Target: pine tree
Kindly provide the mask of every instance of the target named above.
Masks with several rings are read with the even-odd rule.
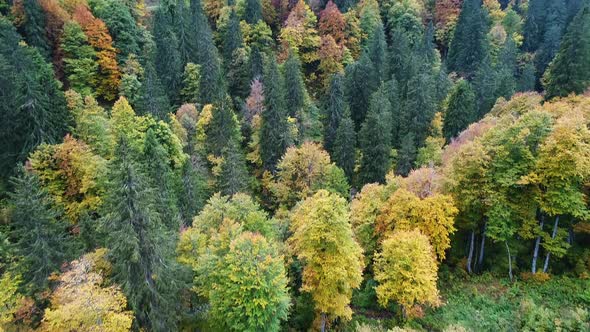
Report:
[[[454,71],[465,77],[472,77],[479,66],[480,61],[486,56],[489,48],[487,39],[488,27],[488,18],[482,6],[482,0],[464,0],[455,30],[453,39],[451,43],[447,59],[447,65],[449,70]]]
[[[44,290],[48,285],[48,278],[53,272],[58,272],[62,263],[68,259],[67,250],[68,241],[67,236],[67,225],[61,217],[60,213],[53,205],[52,197],[42,188],[38,176],[31,171],[22,168],[19,176],[13,179],[14,192],[10,194],[10,203],[13,209],[10,225],[11,229],[10,236],[15,242],[16,254],[22,258],[21,264],[23,280],[25,288],[29,294]]]
[[[360,176],[361,184],[376,182],[383,182],[386,174],[390,167],[391,161],[390,156],[392,147],[391,144],[391,106],[384,85],[371,96],[368,113],[359,133],[359,143],[362,154],[360,164]]]
[[[326,112],[324,118],[324,148],[331,154],[333,153],[335,146],[336,133],[342,119],[346,105],[344,93],[344,77],[340,74],[333,74],[326,104]]]
[[[155,206],[156,211],[161,217],[164,225],[171,231],[177,231],[180,227],[180,217],[178,209],[177,185],[176,187],[177,180],[176,175],[171,168],[167,151],[157,140],[156,135],[152,129],[148,129],[144,142],[143,153],[143,162],[146,168],[146,174],[151,181],[151,187],[158,188],[155,194],[156,201]]]
[[[290,51],[288,59],[284,64],[284,73],[285,95],[285,104],[287,108],[287,113],[290,117],[294,117],[300,114],[304,106],[305,88],[301,72],[301,64],[297,55],[292,51]]]
[[[334,162],[343,170],[348,179],[349,183],[352,183],[356,161],[356,133],[354,129],[354,124],[350,116],[350,112],[346,108],[339,122],[335,135],[334,147],[332,154]]]
[[[260,152],[264,168],[270,171],[274,171],[276,164],[290,144],[289,131],[289,126],[287,120],[287,110],[285,104],[283,86],[283,81],[274,58],[271,58],[267,66],[263,80],[265,97],[264,101],[265,109],[262,113],[262,120],[260,138]]]
[[[262,16],[263,11],[262,7],[261,2],[260,0],[246,0],[246,6],[243,19],[249,24],[256,24],[258,21],[263,19],[263,14]]]
[[[476,110],[475,95],[469,82],[465,80],[460,80],[449,94],[446,112],[444,116],[443,133],[447,141],[449,141],[460,133],[464,129],[476,119]]]
[[[373,33],[373,34],[368,42],[368,54],[373,66],[375,74],[380,81],[384,81],[386,77],[386,73],[388,72],[386,58],[386,54],[387,44],[385,38],[385,34],[384,29],[382,24],[378,24]]]
[[[547,70],[544,77],[544,83],[546,90],[546,98],[549,99],[558,96],[565,96],[570,93],[581,93],[585,91],[590,84],[590,5],[586,4],[575,17],[568,28],[566,33],[563,38],[560,49],[555,58]]]
[[[223,53],[224,61],[226,68],[229,66],[232,60],[234,51],[242,46],[242,32],[241,32],[239,19],[236,13],[235,9],[232,9],[230,15],[228,25],[225,31],[223,39]]]
[[[360,128],[361,124],[364,122],[370,97],[379,86],[376,73],[375,74],[373,65],[367,53],[363,53],[360,59],[356,62],[346,67],[345,82],[345,86],[346,100],[350,108],[352,118],[355,123],[355,128]]]
[[[0,157],[0,178],[5,181],[10,177],[17,162],[21,162],[25,160],[35,147],[42,143],[50,144],[60,142],[70,124],[70,116],[67,110],[64,95],[61,91],[61,83],[55,79],[51,64],[47,63],[35,48],[19,45],[20,38],[11,23],[5,18],[0,17],[0,92]]]
[[[168,331],[176,329],[179,309],[179,290],[182,285],[180,270],[173,257],[175,242],[175,236],[165,228],[155,206],[154,190],[149,187],[145,174],[141,171],[125,138],[121,137],[116,148],[115,155],[111,165],[109,177],[111,181],[104,207],[105,211],[102,221],[103,227],[108,230],[106,245],[113,268],[113,280],[121,285],[130,307],[135,313],[135,322],[138,327],[155,331]]]

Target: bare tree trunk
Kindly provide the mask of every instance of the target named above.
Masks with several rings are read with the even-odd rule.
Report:
[[[559,220],[559,216],[560,215],[556,216],[553,228],[552,235],[552,239],[554,239],[556,235],[558,228]],[[543,273],[546,273],[548,268],[550,256],[550,252],[547,252],[545,260],[543,269]]]
[[[484,256],[485,242],[487,226],[487,220],[486,220],[483,227],[482,236],[480,247],[479,257],[478,260],[478,264],[480,268],[480,271],[483,263]]]
[[[467,260],[467,269],[469,274],[472,274],[472,260],[473,256],[474,244],[475,230],[472,230],[470,235],[470,239],[469,252]]]
[[[512,283],[513,279],[512,266],[512,261],[509,248],[507,241],[505,241],[505,245],[507,250],[508,257],[509,269],[509,274],[510,280]]]
[[[325,332],[326,322],[326,315],[327,314],[323,313],[321,315],[321,332]]]
[[[533,274],[535,274],[537,270],[537,262],[540,244],[541,238],[540,234],[536,239],[535,242],[534,252],[533,256],[532,265],[531,269]],[[542,232],[543,230],[544,222],[544,218],[543,214],[541,214],[540,219],[540,228]]]

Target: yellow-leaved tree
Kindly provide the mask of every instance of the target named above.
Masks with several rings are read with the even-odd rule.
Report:
[[[391,300],[401,304],[404,317],[412,316],[414,305],[427,305],[436,306],[440,305],[439,293],[436,285],[438,266],[432,247],[427,236],[416,230],[410,231],[396,231],[383,242],[381,252],[377,253],[375,257],[374,267],[375,279],[379,284],[376,288],[378,300],[383,307],[387,307]]]
[[[450,246],[450,235],[455,232],[454,221],[458,211],[451,196],[440,194],[436,194],[422,199],[405,189],[399,189],[390,196],[387,202],[382,209],[376,220],[376,230],[380,234],[382,240],[386,239],[395,231],[406,231],[418,229],[428,237],[434,249],[435,254],[440,261],[444,260],[445,256],[445,252]]]
[[[348,216],[349,215],[346,200],[336,194],[332,194],[325,190],[319,190],[316,194],[306,199],[295,208],[291,217],[291,225],[292,237],[288,240],[290,247],[303,266],[302,279],[302,291],[311,293],[322,330],[324,330],[327,322],[335,318],[347,320],[351,318],[353,312],[349,306],[353,289],[358,288],[362,281],[362,273],[364,265],[362,249],[354,239]]]
[[[106,249],[98,249],[97,251],[84,255],[78,260],[71,262],[69,270],[63,273],[59,278],[60,283],[51,296],[51,306],[46,309],[43,321],[40,328],[41,331],[110,331],[115,332],[130,331],[133,319],[133,313],[127,310],[127,300],[117,285],[107,286],[103,284],[103,273],[108,272],[110,267],[105,258]]]

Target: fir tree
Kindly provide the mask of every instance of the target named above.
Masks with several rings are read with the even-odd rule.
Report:
[[[471,123],[476,119],[476,110],[475,95],[469,82],[465,80],[460,80],[449,94],[447,108],[444,117],[443,134],[447,141],[449,141],[456,136]]]
[[[285,102],[287,109],[287,113],[290,117],[294,117],[300,113],[304,106],[305,88],[301,72],[301,64],[295,52],[291,50],[288,58],[284,65]]]
[[[563,0],[553,0],[547,2],[546,7],[547,13],[545,23],[545,30],[543,36],[543,41],[539,48],[535,57],[535,64],[537,73],[537,77],[541,77],[549,64],[553,59],[559,50],[560,44],[565,26],[567,12],[566,14],[565,1]]]
[[[148,129],[145,138],[143,152],[144,164],[146,167],[146,174],[151,181],[151,186],[158,189],[155,194],[156,201],[155,208],[157,212],[162,218],[163,224],[171,231],[177,231],[180,227],[180,217],[178,209],[178,199],[176,191],[176,184],[177,182],[176,175],[171,168],[167,151],[158,141],[154,132],[152,129]]]
[[[13,179],[14,192],[10,194],[10,203],[13,209],[10,222],[11,230],[10,235],[15,242],[16,254],[22,258],[21,264],[25,289],[31,294],[45,289],[49,283],[48,278],[53,272],[58,272],[62,263],[68,259],[67,252],[68,239],[66,230],[67,226],[54,206],[51,197],[41,186],[38,176],[23,167],[19,176]]]
[[[283,81],[274,58],[271,58],[268,64],[263,78],[264,90],[264,101],[265,109],[262,113],[262,119],[260,137],[260,153],[264,168],[270,171],[274,171],[277,163],[290,144],[289,127],[287,120],[287,110],[285,104],[283,86]]]
[[[241,142],[241,135],[238,121],[236,116],[231,108],[231,102],[227,97],[213,110],[211,119],[206,131],[206,149],[208,154],[218,157],[222,156],[224,150],[232,144]]]
[[[546,98],[549,99],[558,96],[565,96],[570,93],[581,93],[585,91],[590,84],[590,5],[586,4],[576,16],[571,23],[562,41],[560,49],[544,76],[544,83],[546,90]]]
[[[255,80],[263,76],[263,57],[260,51],[257,47],[252,47],[250,59],[250,64],[252,76],[252,80]]]
[[[498,83],[497,73],[492,66],[490,58],[489,56],[482,60],[481,65],[472,81],[476,96],[477,114],[477,119],[482,118],[491,110],[497,98],[496,92]]]
[[[201,67],[200,87],[206,87],[200,90],[200,102],[203,104],[211,104],[225,98],[225,87],[223,86],[221,62],[219,58],[218,52],[213,42],[213,37],[212,32],[206,17],[203,13],[198,0],[194,0],[191,4],[191,9],[193,13],[191,22],[197,31],[198,35],[196,43],[197,55],[197,62]]]
[[[479,66],[480,61],[485,57],[488,52],[489,47],[487,39],[488,25],[488,17],[483,9],[481,0],[464,0],[462,7],[454,33],[453,39],[451,43],[447,59],[447,65],[449,70],[454,71],[465,77],[472,77]]]
[[[349,183],[352,183],[356,161],[356,133],[354,129],[354,124],[350,116],[349,110],[345,109],[336,131],[335,136],[334,146],[332,154],[334,162],[343,170],[348,179]]]
[[[222,154],[223,159],[220,174],[217,180],[217,188],[222,195],[233,195],[240,192],[243,193],[248,193],[250,189],[251,180],[248,173],[245,156],[237,141],[232,141],[224,150]]]
[[[145,65],[144,75],[142,83],[141,82],[140,96],[137,107],[138,114],[143,115],[150,114],[157,119],[164,119],[166,115],[171,109],[170,102],[152,62],[148,60]]]
[[[326,111],[324,119],[324,148],[331,154],[334,152],[336,135],[337,129],[338,129],[346,107],[346,103],[344,99],[344,88],[343,83],[344,79],[341,74],[333,74],[326,105]]]
[[[155,56],[155,68],[162,83],[166,88],[165,90],[170,101],[174,104],[180,104],[180,93],[182,86],[182,75],[184,67],[180,51],[179,42],[173,29],[172,16],[166,7],[160,6],[156,12],[154,18],[154,39],[156,47]]]
[[[345,82],[345,86],[346,100],[350,108],[352,118],[355,123],[355,128],[360,128],[361,124],[364,122],[370,97],[379,85],[376,73],[375,74],[373,65],[367,53],[363,53],[360,60],[346,67]]]
[[[191,156],[186,160],[182,166],[181,173],[182,195],[179,198],[179,203],[182,219],[184,226],[190,226],[193,219],[204,206],[208,197],[210,196],[209,190],[207,168],[204,162],[202,162],[195,156]]]
[[[523,30],[524,40],[523,49],[529,52],[533,52],[536,51],[542,42],[545,29],[545,20],[547,13],[547,0],[530,0],[528,3],[528,8],[525,22]]]
[[[172,233],[166,230],[156,209],[154,190],[149,187],[146,175],[142,173],[134,158],[132,150],[125,139],[121,137],[115,151],[114,158],[110,167],[110,184],[104,207],[106,212],[102,218],[102,226],[108,230],[106,244],[113,269],[113,280],[121,285],[130,307],[135,313],[137,327],[154,331],[165,331],[176,330],[179,308],[179,290],[182,285],[180,270],[173,257],[175,237]]]
[[[368,113],[359,133],[359,143],[362,154],[360,164],[360,178],[362,184],[377,182],[383,182],[386,174],[390,167],[391,141],[391,106],[384,86],[381,86],[371,97]]]
[[[516,44],[512,38],[507,38],[498,60],[499,60],[496,66],[497,84],[495,95],[497,97],[503,97],[508,100],[515,92],[517,83],[516,80],[517,58],[517,48]]]

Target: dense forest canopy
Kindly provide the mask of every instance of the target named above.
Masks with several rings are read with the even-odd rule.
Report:
[[[0,0],[0,331],[478,331],[590,331],[590,0],[160,0]]]

